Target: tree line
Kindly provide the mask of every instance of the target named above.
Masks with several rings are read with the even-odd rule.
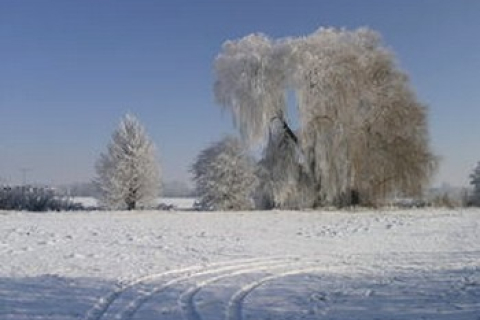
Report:
[[[356,205],[376,207],[393,196],[413,199],[421,197],[438,165],[438,159],[431,150],[427,122],[427,107],[418,100],[407,75],[399,66],[394,54],[383,42],[379,33],[367,28],[352,30],[329,28],[321,28],[307,36],[273,39],[263,34],[251,34],[239,39],[226,41],[214,61],[214,94],[217,104],[231,114],[239,135],[226,137],[202,150],[190,168],[195,186],[193,193],[198,197],[197,208],[204,210],[298,209],[332,206],[339,207]],[[131,210],[149,206],[159,196],[161,187],[161,171],[156,156],[156,146],[148,136],[144,127],[134,115],[126,114],[113,134],[109,143],[96,163],[95,192],[98,192],[102,206],[106,208]],[[464,201],[472,205],[480,205],[480,163],[470,177],[475,192]],[[17,199],[10,202],[18,204],[18,192],[7,194],[5,188],[2,199]],[[295,101],[292,107],[291,96]]]
[[[263,34],[252,34],[239,39],[226,41],[214,61],[214,95],[219,106],[231,114],[238,130],[238,137],[227,137],[203,150],[191,166],[199,208],[213,210],[225,210],[291,208],[295,209],[353,205],[376,206],[392,195],[419,197],[429,182],[438,162],[430,147],[427,123],[427,108],[416,97],[406,73],[400,69],[393,53],[383,43],[380,34],[367,28],[352,30],[329,28],[321,28],[308,36],[273,39]],[[100,193],[103,206],[113,209],[134,209],[148,205],[159,195],[161,183],[161,170],[155,155],[156,147],[137,118],[129,113],[121,121],[106,149],[97,161],[95,183]],[[295,96],[295,106],[289,106],[289,96]],[[289,111],[296,108],[297,120]]]
[[[322,28],[306,37],[272,39],[262,34],[252,34],[238,40],[226,41],[214,63],[216,80],[214,90],[218,104],[232,114],[245,148],[244,153],[261,146],[263,156],[256,164],[256,184],[247,184],[251,190],[250,197],[257,208],[312,208],[326,206],[377,205],[393,194],[418,198],[427,185],[437,165],[437,158],[430,150],[427,123],[427,108],[417,100],[406,74],[400,69],[392,52],[384,45],[378,33],[366,28],[351,31],[343,29]],[[299,128],[294,130],[288,110],[288,93],[295,94]],[[204,185],[201,171],[195,170],[195,180]],[[231,169],[224,169],[226,177]]]
[[[325,206],[377,205],[393,194],[414,197],[420,196],[436,168],[437,159],[430,149],[427,124],[427,108],[419,102],[411,87],[407,74],[400,69],[393,53],[383,43],[379,33],[366,28],[351,31],[343,29],[322,28],[307,36],[272,39],[262,34],[252,34],[237,40],[226,41],[214,62],[215,81],[214,92],[216,100],[221,107],[231,113],[239,133],[239,138],[228,137],[208,147],[199,154],[191,169],[199,198],[199,208],[222,210],[289,208],[313,208]],[[102,200],[108,207],[132,209],[154,198],[158,193],[160,172],[154,157],[154,146],[135,117],[127,115],[113,135],[107,151],[97,163],[97,181],[102,193]],[[288,103],[288,94],[295,95],[299,127],[293,128]],[[262,157],[256,159],[251,155],[260,148]]]

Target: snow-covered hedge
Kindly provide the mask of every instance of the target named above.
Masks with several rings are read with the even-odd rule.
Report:
[[[40,211],[81,210],[82,206],[60,197],[58,197],[53,189],[45,187],[21,186],[16,186],[12,187],[0,187],[0,210],[15,210]]]

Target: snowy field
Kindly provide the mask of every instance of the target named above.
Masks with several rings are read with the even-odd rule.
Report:
[[[289,212],[285,211],[218,213],[184,212],[108,212],[38,213],[0,212],[0,320],[48,319],[121,320],[144,319],[188,320],[335,319],[341,320],[412,319],[480,320],[480,210],[453,210],[367,211],[362,210],[355,212]]]
[[[159,198],[155,201],[156,206],[161,204],[169,206],[173,206],[177,210],[192,210],[196,199],[194,198],[167,198],[163,197]],[[68,199],[74,203],[80,204],[84,207],[89,208],[99,207],[99,202],[97,199],[90,197],[73,197]]]

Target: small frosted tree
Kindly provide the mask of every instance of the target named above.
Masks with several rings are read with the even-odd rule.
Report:
[[[470,176],[470,183],[473,187],[473,192],[470,201],[470,203],[477,206],[480,205],[480,161],[475,168]]]
[[[220,141],[201,151],[192,167],[193,179],[195,183],[196,193],[199,197],[198,207],[203,210],[245,210],[252,209],[253,205],[252,196],[256,186],[255,165],[253,161],[249,156],[242,142],[235,138],[228,137]]]
[[[156,151],[154,143],[150,140],[144,128],[134,115],[127,114],[121,121],[118,127],[112,135],[112,140],[108,145],[106,153],[102,153],[96,165],[97,177],[95,181],[101,192],[101,202],[110,209],[125,209],[132,210],[136,208],[140,205],[146,205],[150,203],[159,195],[160,187],[160,172],[155,153]]]

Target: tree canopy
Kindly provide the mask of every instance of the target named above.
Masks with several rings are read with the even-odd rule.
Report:
[[[274,40],[262,34],[253,34],[238,40],[225,42],[214,63],[216,79],[214,89],[216,100],[225,109],[231,112],[242,137],[252,147],[263,143],[270,147],[265,153],[268,165],[273,194],[289,189],[309,190],[310,200],[296,198],[297,206],[344,205],[359,203],[368,205],[377,203],[396,191],[406,195],[419,195],[435,169],[436,159],[429,147],[426,107],[418,101],[410,85],[407,75],[400,69],[392,52],[384,46],[378,33],[366,28],[351,31],[343,29],[321,28],[309,36]],[[289,91],[295,94],[300,126],[294,133],[288,122],[288,96]],[[272,148],[273,144],[264,142],[272,138],[291,142],[290,153]],[[283,130],[275,136],[269,133],[275,120],[283,124]],[[279,164],[288,156],[295,154],[296,165]],[[297,178],[295,182],[278,176],[286,174]],[[286,170],[278,170],[279,166]]]
[[[127,114],[121,121],[117,129],[113,132],[111,141],[108,145],[106,153],[102,153],[96,165],[97,177],[95,181],[99,187],[103,204],[112,209],[126,209],[131,210],[136,208],[140,205],[147,205],[159,195],[160,183],[160,172],[155,153],[155,146],[148,136],[144,128],[135,116]]]

